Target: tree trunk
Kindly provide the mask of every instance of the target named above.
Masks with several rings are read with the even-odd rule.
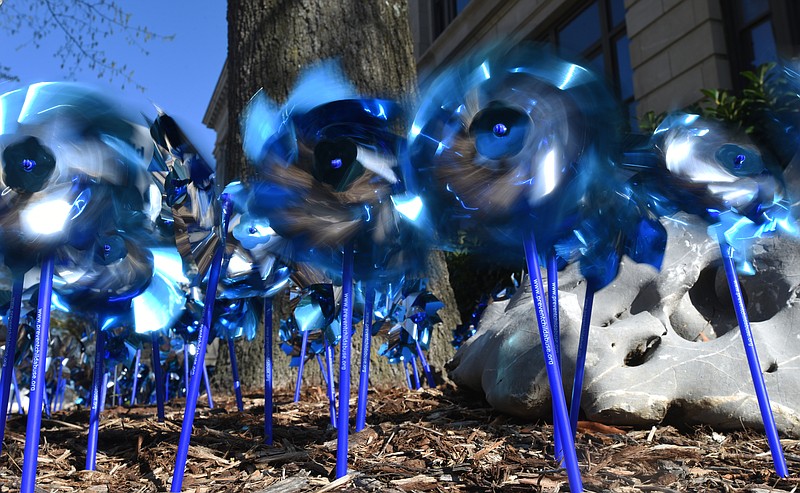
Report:
[[[228,0],[228,87],[229,129],[226,145],[228,151],[225,176],[249,180],[255,175],[243,157],[239,118],[249,99],[262,87],[271,99],[284,102],[302,68],[321,60],[335,58],[340,61],[346,74],[364,96],[384,97],[399,100],[408,111],[413,111],[416,94],[416,69],[408,20],[407,0],[363,1],[359,0]],[[447,305],[440,314],[445,323],[434,332],[428,358],[438,373],[451,357],[450,332],[459,319],[443,255],[438,251],[429,257],[430,289]],[[263,324],[254,342],[236,344],[243,388],[254,390],[263,388]],[[296,372],[288,368],[288,359],[279,349],[277,330],[284,303],[278,303],[274,311],[275,385],[293,384]],[[380,340],[373,342],[371,382],[403,384],[402,369],[376,356]],[[217,366],[216,387],[230,389],[229,355],[223,344]],[[355,327],[353,341],[353,377],[357,378],[361,340],[361,327]],[[323,381],[316,362],[310,361],[304,374],[308,383],[322,385]]]

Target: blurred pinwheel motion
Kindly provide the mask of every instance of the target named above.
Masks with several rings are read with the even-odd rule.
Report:
[[[196,360],[202,361],[218,283],[230,303],[222,308],[216,330],[227,340],[254,332],[255,323],[247,296],[270,296],[288,281],[288,269],[268,261],[252,231],[243,244],[232,241],[231,255],[225,256],[230,202],[216,200],[213,164],[189,139],[173,118],[161,112],[152,122],[139,112],[86,86],[68,83],[38,83],[0,96],[0,189],[0,254],[5,268],[0,274],[0,283],[8,289],[7,332],[0,394],[3,424],[16,366],[27,365],[26,346],[36,348],[31,357],[30,382],[30,418],[23,470],[22,491],[34,489],[41,412],[62,406],[67,387],[74,389],[78,403],[90,402],[91,409],[87,469],[94,469],[98,426],[106,389],[113,389],[112,399],[117,402],[149,401],[148,388],[155,390],[161,420],[168,381],[162,374],[164,360],[171,379],[181,368],[171,368],[178,360],[164,344],[168,330],[184,330],[187,339],[195,338]],[[53,358],[47,358],[51,309],[90,320],[95,333],[66,333],[57,327],[53,334]],[[196,363],[182,386],[188,389],[184,431],[179,449],[187,449],[199,378]],[[38,307],[25,308],[39,318],[20,325],[24,293],[35,293]],[[141,336],[148,336],[153,346],[151,368],[141,364]],[[248,276],[241,260],[247,256],[259,276]],[[40,284],[30,284],[36,274],[27,272],[41,262]],[[219,281],[224,256],[228,275]],[[91,353],[94,357],[94,376],[89,377]],[[176,474],[182,476],[180,450]],[[150,371],[155,374],[152,385],[148,384]],[[205,286],[205,300],[199,290]]]
[[[41,415],[47,354],[51,295],[54,288],[72,308],[85,312],[120,313],[131,309],[132,300],[143,293],[151,283],[154,271],[153,256],[146,246],[157,246],[154,233],[161,208],[161,196],[148,170],[153,154],[153,144],[137,113],[124,105],[82,85],[66,83],[38,83],[0,96],[0,146],[2,150],[2,186],[5,191],[0,202],[1,241],[5,260],[14,259],[12,271],[23,272],[32,265],[18,262],[19,258],[42,259],[37,326],[32,372],[29,435],[26,445],[22,491],[33,491],[37,461],[38,432]],[[102,381],[102,361],[98,356],[94,380],[87,468],[93,468],[93,431],[97,425],[100,386]],[[97,344],[102,345],[102,334],[98,331]]]
[[[378,336],[382,336],[387,340],[379,347],[379,354],[388,358],[390,363],[402,365],[408,387],[414,389],[422,388],[417,364],[419,360],[429,386],[435,387],[435,380],[423,352],[429,349],[432,334],[435,325],[441,322],[437,312],[444,306],[433,294],[426,290],[425,282],[420,280],[407,281],[400,292],[402,298],[394,304],[389,316],[383,319],[382,327],[378,331]],[[411,367],[414,379],[412,383],[407,367]]]
[[[601,79],[583,66],[560,59],[549,50],[531,45],[501,46],[475,56],[437,77],[425,92],[409,134],[409,166],[405,175],[411,191],[421,196],[435,228],[436,243],[446,248],[454,248],[461,234],[475,239],[495,262],[510,262],[521,257],[519,245],[524,247],[549,382],[553,398],[557,440],[563,451],[570,484],[576,491],[582,488],[562,386],[556,336],[549,321],[540,272],[538,251],[545,252],[549,264],[556,268],[555,244],[575,230],[588,200],[587,195],[596,181],[614,171],[609,161],[619,145],[619,107]],[[551,304],[555,304],[554,275],[549,275]]]
[[[320,365],[320,369],[325,381],[329,403],[331,426],[337,427],[337,418],[333,364],[334,355],[333,347],[341,342],[340,326],[337,319],[340,307],[337,302],[334,286],[330,283],[316,282],[302,288],[298,286],[290,291],[290,316],[281,322],[280,330],[281,348],[290,358],[290,366],[298,368],[294,399],[299,402],[304,367],[307,360],[315,357]],[[325,365],[322,364],[320,357],[324,353]]]
[[[648,208],[666,216],[681,210],[704,218],[709,224],[709,235],[719,241],[722,259],[762,417],[776,470],[779,476],[786,477],[788,472],[755,347],[743,296],[737,277],[737,271],[746,275],[755,274],[750,258],[751,246],[760,238],[781,232],[797,235],[796,223],[789,210],[791,205],[780,168],[743,134],[734,133],[719,123],[705,120],[694,114],[677,113],[668,116],[656,130],[647,145],[626,151],[624,164],[638,171],[637,182],[645,193]]]
[[[91,400],[93,412],[90,424],[90,440],[96,440],[95,432],[107,387],[106,380],[106,369],[116,369],[118,364],[131,368],[140,342],[135,332],[159,331],[171,326],[182,310],[182,292],[164,271],[156,268],[154,250],[141,247],[147,239],[142,238],[140,243],[113,238],[104,240],[102,247],[96,247],[103,253],[91,252],[91,259],[69,247],[63,247],[56,257],[56,273],[54,287],[59,301],[57,307],[72,313],[82,313],[86,319],[96,317],[94,377]],[[90,445],[86,469],[94,469],[95,444]],[[115,377],[110,383],[116,395],[120,395]]]
[[[254,200],[249,210],[253,215],[267,218],[274,231],[292,244],[293,257],[286,260],[314,263],[333,279],[342,281],[342,306],[340,360],[338,436],[336,477],[346,475],[350,381],[350,343],[352,331],[353,276],[365,282],[376,279],[392,279],[421,265],[425,243],[418,240],[419,229],[413,225],[419,217],[422,204],[419,198],[407,194],[400,173],[398,162],[402,140],[393,130],[401,125],[397,104],[385,100],[360,98],[334,63],[323,63],[303,74],[283,107],[279,108],[262,92],[256,94],[245,111],[242,129],[244,152],[260,171],[259,181],[253,184]]]

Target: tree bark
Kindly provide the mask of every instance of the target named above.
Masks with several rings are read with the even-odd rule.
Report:
[[[398,99],[411,115],[416,97],[416,68],[409,25],[407,0],[228,0],[228,84],[229,130],[226,143],[227,157],[225,176],[249,181],[255,174],[243,157],[239,118],[249,99],[261,88],[275,101],[284,102],[303,67],[322,60],[338,58],[347,76],[363,96]],[[453,355],[450,332],[459,319],[443,255],[436,251],[429,258],[430,288],[447,306],[440,313],[444,322],[434,333],[428,358],[435,371],[441,375],[443,366]],[[254,342],[237,342],[242,387],[253,390],[263,388],[263,324]],[[404,384],[402,369],[377,356],[377,350],[382,341],[373,341],[371,382]],[[278,303],[274,311],[275,385],[293,384],[296,372],[288,368],[288,359],[279,349],[277,330],[284,303]],[[231,389],[229,356],[223,344],[215,380],[218,388]],[[357,325],[353,339],[353,377],[357,378],[362,331]],[[307,383],[323,385],[317,363],[310,361],[305,375]]]

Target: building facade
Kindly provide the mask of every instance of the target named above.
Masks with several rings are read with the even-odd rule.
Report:
[[[409,13],[420,85],[424,86],[434,75],[475,48],[498,42],[538,41],[551,43],[571,56],[580,58],[597,71],[604,73],[630,114],[632,126],[646,111],[663,112],[685,107],[702,99],[701,88],[736,89],[740,83],[739,72],[779,58],[797,56],[800,49],[800,2],[793,0],[409,0]],[[227,131],[225,91],[227,72],[224,68],[203,122],[217,131],[217,163],[225,162],[224,136]],[[219,170],[218,182],[225,183],[224,170]]]
[[[779,58],[796,56],[800,42],[799,3],[791,0],[529,0],[507,1],[479,0],[410,0],[410,12],[421,84],[438,71],[474,48],[501,41],[513,42],[527,40],[549,42],[571,56],[578,56],[594,69],[605,74],[634,120],[648,111],[662,112],[684,107],[702,98],[701,88],[736,89],[740,83],[739,72]]]
[[[216,137],[213,154],[217,164],[216,168],[216,182],[219,187],[223,186],[229,181],[225,175],[225,166],[221,164],[226,162],[227,158],[226,145],[226,140],[228,129],[228,106],[227,102],[228,64],[226,59],[217,82],[210,102],[203,117],[203,124],[216,131]]]

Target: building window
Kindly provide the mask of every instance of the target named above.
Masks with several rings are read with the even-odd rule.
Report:
[[[538,39],[553,43],[567,57],[577,57],[585,61],[586,65],[613,82],[618,96],[626,108],[632,128],[636,128],[636,104],[633,91],[633,74],[630,61],[629,44],[626,29],[624,0],[596,0],[582,4],[579,8],[570,10],[577,13],[565,18],[538,35]]]
[[[782,57],[790,58],[798,55],[800,44],[800,34],[794,27],[800,23],[799,9],[797,3],[791,0],[733,0],[722,3],[728,39],[729,57],[735,86],[739,89],[742,82],[738,73],[747,70],[751,70],[764,63],[776,62]]]
[[[463,9],[466,7],[470,0],[433,0],[433,30],[434,38],[438,37]]]

